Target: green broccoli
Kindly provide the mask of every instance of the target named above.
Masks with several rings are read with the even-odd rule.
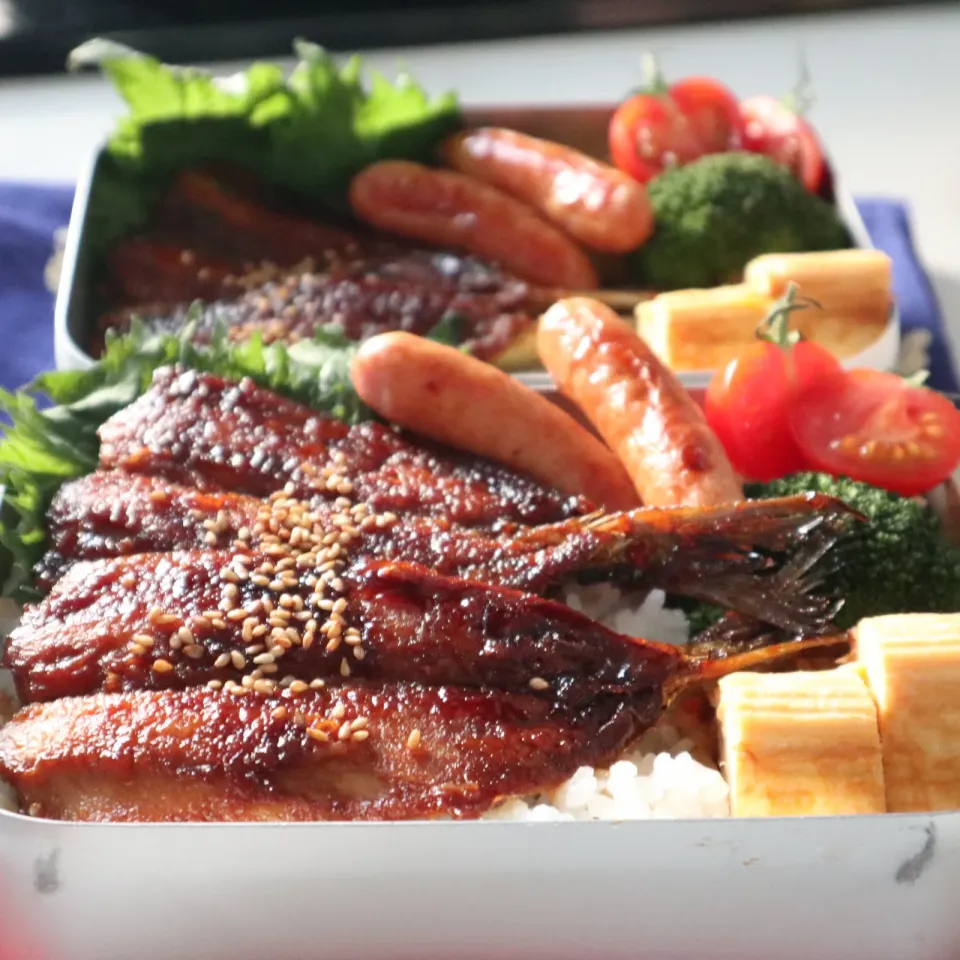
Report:
[[[834,207],[808,191],[787,169],[759,154],[734,152],[709,155],[653,178],[648,187],[656,224],[654,234],[632,257],[636,281],[652,289],[704,288],[737,281],[747,263],[758,255],[840,249],[851,246],[851,236]]]
[[[844,598],[844,605],[836,619],[837,625],[846,630],[865,617],[904,612],[955,612],[960,610],[960,549],[948,543],[943,537],[938,518],[928,506],[912,498],[903,498],[863,483],[822,474],[802,473],[768,483],[747,485],[746,494],[752,498],[775,498],[815,490],[838,498],[866,517],[868,522],[856,524],[849,535],[836,546],[841,563],[822,588]],[[722,611],[706,605],[685,602],[678,605],[687,612],[693,634],[717,621]]]

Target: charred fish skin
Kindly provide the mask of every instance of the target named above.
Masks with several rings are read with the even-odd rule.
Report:
[[[118,470],[95,472],[65,484],[58,490],[47,512],[48,551],[35,572],[36,586],[46,593],[75,561],[187,549],[221,548],[234,544],[242,550],[250,538],[263,502],[257,498],[224,492],[204,491],[172,483],[161,477],[131,474]]]
[[[412,684],[349,684],[282,696],[230,695],[201,688],[96,695],[27,706],[0,731],[0,776],[14,787],[25,810],[53,820],[128,822],[382,820],[478,817],[504,796],[527,794],[558,786],[583,764],[602,764],[618,754],[636,733],[639,719],[622,703],[607,703],[571,720],[555,712],[548,701],[532,695]]]
[[[313,558],[304,575],[288,552],[280,559],[275,554],[204,550],[142,555],[76,564],[40,605],[28,609],[20,626],[10,636],[2,663],[11,671],[21,699],[26,702],[105,691],[172,688],[205,684],[270,693],[319,678],[359,677],[549,693],[564,708],[578,707],[600,695],[629,697],[657,691],[678,660],[676,649],[632,642],[562,604],[517,590],[440,574],[417,564],[382,561]]]
[[[289,535],[287,516],[308,514],[311,528],[333,529],[336,520],[356,506],[346,497],[331,501],[318,494],[305,502],[280,491],[266,498],[186,487],[158,476],[129,474],[120,470],[99,470],[62,486],[48,510],[47,528],[51,548],[36,571],[38,589],[47,592],[75,561],[205,548],[254,551],[275,543],[278,532]],[[390,523],[375,524],[373,511],[364,509],[362,541],[356,552],[365,557],[419,563],[444,574],[460,573],[472,579],[539,592],[591,560],[602,562],[601,551],[609,537],[574,520],[538,527],[499,523],[496,530],[479,527],[462,527],[443,517],[392,514]]]
[[[229,491],[265,497],[287,484],[291,493],[300,496],[354,496],[378,512],[415,513],[444,517],[464,526],[496,526],[512,522],[531,524],[553,522],[589,512],[594,507],[581,498],[567,497],[496,465],[410,440],[377,421],[350,427],[261,388],[248,380],[233,384],[211,375],[165,368],[156,373],[152,387],[143,396],[101,426],[101,466],[162,477],[203,490]]]
[[[155,303],[147,308],[145,326],[155,333],[177,333],[189,318],[195,325],[195,340],[207,343],[218,328],[224,327],[232,339],[242,340],[258,332],[265,343],[278,341],[288,343],[311,339],[318,330],[333,326],[354,340],[363,340],[382,332],[402,330],[425,336],[451,314],[459,318],[467,333],[462,344],[482,360],[494,357],[536,322],[532,304],[528,304],[525,290],[514,294],[505,289],[494,293],[463,291],[442,283],[439,273],[425,281],[390,276],[387,267],[402,268],[400,261],[385,261],[338,267],[324,273],[290,272],[238,291],[238,295],[209,302],[195,314],[186,299],[180,304]],[[132,309],[103,318],[108,325],[124,327],[134,315],[143,317],[145,312]]]
[[[365,504],[342,501],[317,509],[282,492],[259,505],[257,515],[238,510],[250,525],[229,548],[146,554],[77,564],[11,636],[5,657],[24,700],[80,695],[99,690],[155,688],[211,682],[273,692],[277,680],[300,681],[338,674],[516,688],[526,682],[560,683],[569,702],[602,692],[627,695],[647,680],[631,640],[602,632],[592,621],[535,595],[549,587],[643,550],[648,569],[637,571],[656,584],[658,576],[676,577],[675,546],[667,511],[652,511],[650,523],[643,521],[645,511],[518,532],[514,537],[496,538],[474,530],[456,530],[427,518],[374,514]],[[697,543],[690,511],[678,511],[679,542],[687,544],[695,580],[709,554],[716,556],[714,575],[764,588],[771,574],[755,570],[749,542],[784,547],[790,527],[809,526],[833,506],[800,498],[799,503],[768,502],[733,511],[704,511],[705,546]],[[810,608],[786,605],[791,617],[808,616],[807,633],[822,629],[816,597]],[[206,528],[230,523],[216,497],[201,527],[214,541],[219,534]],[[153,508],[155,492],[173,495],[168,488],[153,485],[142,509]],[[748,540],[737,539],[739,525],[751,532]],[[399,554],[404,563],[375,559]],[[789,585],[772,579],[786,597]],[[582,676],[598,680],[594,688]]]
[[[512,524],[497,530],[462,528],[441,517],[406,515],[377,526],[364,517],[361,541],[350,548],[359,557],[419,563],[438,572],[541,594],[571,580],[600,575],[623,586],[654,587],[728,605],[787,630],[810,631],[824,627],[832,599],[807,595],[820,559],[853,520],[845,506],[820,495],[702,510],[646,508],[626,513],[573,519],[531,528]],[[299,525],[326,531],[355,506],[346,496],[331,502],[317,496],[305,502],[281,492],[263,500],[245,495],[205,492],[175,484],[160,477],[129,475],[119,471],[99,471],[64,486],[50,509],[49,532],[54,547],[37,574],[46,588],[76,560],[205,547],[256,550],[276,543],[276,534],[292,535],[287,518],[300,515]]]

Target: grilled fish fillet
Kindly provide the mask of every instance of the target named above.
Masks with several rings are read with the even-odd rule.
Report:
[[[54,819],[100,821],[202,821],[419,819],[441,816],[476,817],[501,797],[557,786],[584,763],[598,763],[615,756],[643,720],[622,704],[612,704],[570,720],[555,712],[548,701],[532,695],[413,685],[352,683],[290,697],[231,696],[201,689],[68,698],[28,707],[0,731],[0,775],[15,787],[25,811]]]
[[[375,421],[350,427],[245,381],[237,385],[211,375],[165,368],[157,372],[152,387],[135,402],[109,419],[101,428],[100,466],[162,477],[205,491],[232,491],[265,497],[286,484],[291,495],[309,497],[321,494],[331,500],[347,494],[378,512],[419,513],[445,517],[461,525],[493,526],[511,521],[531,524],[551,522],[590,511],[590,503],[552,491],[501,466],[410,439]]]

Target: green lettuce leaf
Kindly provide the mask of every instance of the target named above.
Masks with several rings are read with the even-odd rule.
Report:
[[[99,453],[98,429],[104,421],[139,397],[148,387],[157,368],[174,363],[237,380],[246,377],[281,394],[351,424],[372,418],[373,414],[357,397],[349,376],[349,364],[359,345],[336,332],[323,331],[312,341],[304,341],[289,347],[279,343],[264,345],[258,335],[240,343],[230,342],[224,329],[217,330],[209,345],[192,343],[193,327],[190,321],[179,335],[150,335],[139,323],[127,334],[109,338],[103,358],[88,370],[44,373],[17,394],[0,391],[0,409],[11,421],[0,444],[0,484],[4,485],[0,516],[0,593],[21,602],[34,598],[32,570],[46,549],[45,512],[61,484],[95,470]]]
[[[100,257],[122,236],[144,225],[161,190],[179,170],[208,163],[226,162],[243,166],[271,185],[335,209],[346,207],[346,188],[353,175],[373,161],[390,158],[430,161],[441,138],[461,125],[458,103],[452,92],[432,99],[405,73],[392,82],[374,72],[366,83],[360,60],[354,56],[342,68],[327,51],[301,40],[294,45],[299,62],[289,75],[272,63],[255,63],[242,73],[223,78],[196,67],[173,66],[120,44],[100,39],[89,41],[73,51],[67,65],[74,69],[97,65],[111,81],[128,108],[111,137],[90,201],[92,241]]]

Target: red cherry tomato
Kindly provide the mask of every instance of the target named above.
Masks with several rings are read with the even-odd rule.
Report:
[[[895,374],[862,369],[810,386],[798,393],[791,410],[791,430],[798,447],[815,469],[863,481],[907,497],[928,492],[949,477],[960,464],[960,411],[945,397],[926,388],[914,386]]]
[[[690,121],[667,95],[656,94],[638,94],[621,103],[611,119],[608,135],[611,160],[619,169],[644,183],[670,167],[688,163],[702,155],[703,151]]]
[[[792,437],[789,424],[791,408],[796,393],[809,385],[841,375],[843,370],[836,358],[824,348],[812,342],[802,341],[790,348],[758,340],[711,379],[703,405],[708,422],[722,443],[734,468],[749,481],[768,481],[806,469],[808,463]]]
[[[740,103],[742,126],[742,145],[745,150],[763,154],[790,169],[811,193],[819,193],[826,174],[826,163],[819,139],[811,125],[801,116],[772,96],[755,96]]]
[[[735,95],[724,85],[709,77],[687,77],[671,85],[668,90],[669,97],[688,119],[704,153],[717,153],[740,148],[742,123],[738,101]]]

